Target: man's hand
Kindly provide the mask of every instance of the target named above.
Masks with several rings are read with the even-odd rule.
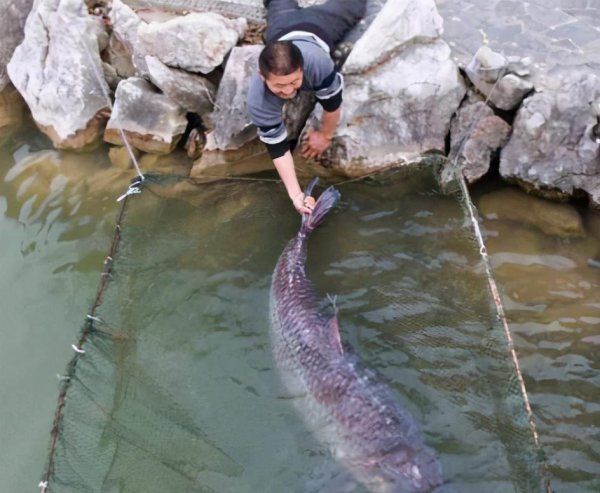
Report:
[[[332,139],[321,131],[313,130],[309,130],[304,136],[302,144],[302,156],[307,159],[318,158],[328,149],[331,144]]]
[[[293,204],[297,211],[301,214],[311,214],[316,202],[312,196],[305,196],[304,193],[300,193],[292,199]]]

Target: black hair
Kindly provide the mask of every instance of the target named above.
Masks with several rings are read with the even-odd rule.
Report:
[[[288,75],[303,67],[303,57],[299,48],[289,41],[278,41],[266,44],[259,56],[259,70],[263,77],[268,78],[269,75]]]

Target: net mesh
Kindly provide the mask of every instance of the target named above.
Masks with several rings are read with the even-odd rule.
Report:
[[[272,270],[287,240],[294,235],[299,224],[278,184],[266,181],[224,182],[198,186],[181,178],[149,177],[141,193],[125,199],[96,300],[82,330],[75,354],[69,365],[57,409],[43,489],[53,492],[277,492],[364,491],[309,433],[279,385],[271,357],[268,330],[269,283]],[[488,272],[466,206],[470,199],[458,187],[455,193],[441,193],[432,168],[391,172],[374,179],[340,185],[342,203],[309,242],[308,273],[326,303],[326,293],[336,294],[343,340],[353,345],[364,364],[378,371],[390,383],[400,401],[423,427],[427,443],[436,451],[452,492],[543,492],[542,460],[528,411],[524,390],[499,309],[490,293]]]

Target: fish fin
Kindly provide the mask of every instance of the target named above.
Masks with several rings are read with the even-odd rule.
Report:
[[[334,313],[336,316],[338,312],[337,303],[337,295],[332,295],[328,293],[326,294],[327,298],[330,302],[334,311]]]
[[[317,200],[311,214],[303,214],[300,234],[307,236],[322,223],[330,210],[334,208],[340,197],[340,193],[334,187],[330,186],[325,190]]]
[[[338,352],[340,356],[344,354],[340,336],[340,332],[338,320],[336,314],[329,319],[327,324],[329,341],[334,349]]]

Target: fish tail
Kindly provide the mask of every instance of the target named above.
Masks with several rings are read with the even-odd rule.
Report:
[[[311,214],[304,214],[299,234],[308,236],[322,223],[329,212],[337,203],[341,195],[339,191],[332,186],[330,186],[321,194],[317,201]],[[311,193],[318,180],[316,177],[308,186],[305,193],[307,196]]]

